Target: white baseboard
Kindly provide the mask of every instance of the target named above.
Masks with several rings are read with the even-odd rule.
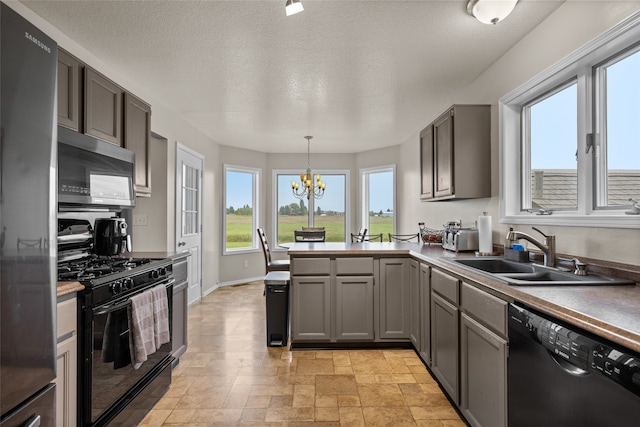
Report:
[[[259,276],[257,277],[241,279],[225,282],[219,282],[214,288],[214,289],[220,287],[237,285],[255,281],[259,281],[264,279],[264,276]]]

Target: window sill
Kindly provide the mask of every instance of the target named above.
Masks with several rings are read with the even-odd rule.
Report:
[[[627,215],[622,212],[618,213],[614,213],[583,215],[554,212],[552,215],[536,215],[525,213],[518,215],[501,215],[500,223],[515,224],[562,226],[614,228],[640,229],[640,215]]]
[[[222,255],[224,256],[233,255],[238,255],[243,254],[260,252],[260,248],[237,248],[239,249],[224,250]]]

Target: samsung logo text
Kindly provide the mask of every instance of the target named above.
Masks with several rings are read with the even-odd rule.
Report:
[[[52,52],[51,51],[50,47],[43,43],[38,39],[32,35],[28,32],[25,32],[25,38],[26,38],[41,48],[45,51],[50,54]]]

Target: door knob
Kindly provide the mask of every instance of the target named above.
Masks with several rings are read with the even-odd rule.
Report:
[[[186,244],[187,243],[182,241],[178,243],[178,247],[185,246]]]

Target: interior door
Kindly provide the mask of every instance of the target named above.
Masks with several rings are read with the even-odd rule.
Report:
[[[187,258],[188,266],[188,303],[191,304],[199,300],[202,296],[202,285],[201,280],[202,272],[202,180],[204,164],[203,156],[181,144],[177,142],[176,163],[176,252],[190,252],[191,256]]]

